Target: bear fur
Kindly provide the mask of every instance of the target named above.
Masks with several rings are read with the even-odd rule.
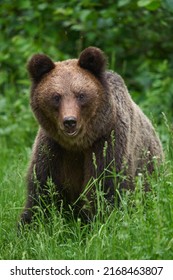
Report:
[[[86,193],[86,199],[79,199],[92,178],[97,178],[103,174],[102,189],[108,202],[113,203],[115,194],[115,179],[111,174],[112,170],[117,173],[116,185],[122,188],[134,189],[133,181],[137,174],[146,170],[150,173],[154,170],[153,156],[160,161],[163,157],[162,146],[151,123],[136,104],[132,100],[122,78],[117,74],[111,71],[106,71],[107,61],[105,55],[100,49],[93,47],[88,47],[81,53],[79,59],[73,59],[60,62],[53,62],[48,56],[41,54],[34,55],[28,63],[28,69],[32,82],[30,101],[31,107],[40,126],[34,145],[27,177],[28,191],[26,204],[21,217],[22,223],[30,223],[35,211],[44,196],[43,208],[50,203],[49,189],[51,180],[55,188],[57,206],[63,202],[63,206],[72,206],[77,214],[83,213],[87,217],[94,212],[94,199],[95,186]],[[85,207],[86,202],[90,207]]]

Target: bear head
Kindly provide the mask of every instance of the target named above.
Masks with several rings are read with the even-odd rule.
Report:
[[[109,96],[109,91],[106,84],[106,57],[100,49],[93,47],[86,48],[80,55],[78,59],[74,59],[58,62],[54,62],[47,56],[43,54],[37,54],[32,57],[28,63],[28,70],[32,81],[31,96],[31,107],[40,125],[44,130],[48,136],[52,138],[67,149],[84,149],[90,147],[94,141],[105,134],[105,126],[110,127],[106,123],[110,123],[112,102]]]

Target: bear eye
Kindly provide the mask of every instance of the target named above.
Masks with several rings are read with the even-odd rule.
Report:
[[[85,94],[84,93],[80,93],[77,95],[77,99],[80,101],[83,101],[85,97]]]
[[[61,97],[59,94],[57,94],[53,96],[53,99],[56,104],[59,104]]]

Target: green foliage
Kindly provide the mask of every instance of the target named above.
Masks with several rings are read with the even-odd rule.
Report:
[[[150,60],[147,60],[137,68],[137,75],[135,80],[138,86],[145,89],[144,96],[141,96],[138,91],[137,93],[133,92],[136,98],[141,105],[141,106],[148,115],[153,115],[156,121],[159,125],[163,124],[162,112],[164,112],[169,120],[172,120],[173,116],[173,91],[172,72],[168,64],[167,60],[160,61],[156,61],[154,65]]]
[[[25,93],[17,99],[12,102],[14,103],[11,102],[9,97],[2,96],[0,100],[0,123],[1,121],[0,128],[0,143],[1,145],[1,140],[6,142],[6,143],[9,147],[13,147],[15,146],[19,148],[27,146],[31,146],[33,142],[34,133],[36,133],[37,126],[36,122],[33,121],[33,119],[30,109],[29,111],[28,98],[26,93]]]

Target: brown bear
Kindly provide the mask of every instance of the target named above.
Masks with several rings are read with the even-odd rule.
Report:
[[[136,104],[132,100],[122,78],[117,74],[111,71],[106,71],[107,61],[105,55],[100,49],[93,47],[88,47],[80,54],[79,59],[73,59],[60,62],[53,62],[48,56],[41,54],[34,55],[28,63],[28,69],[32,82],[30,102],[33,111],[40,126],[33,148],[31,161],[27,176],[28,192],[26,205],[21,217],[22,224],[30,223],[38,205],[42,204],[43,208],[50,204],[50,184],[53,184],[55,197],[58,207],[63,201],[63,206],[71,206],[78,215],[82,213],[88,217],[95,211],[94,206],[95,193],[97,186],[91,183],[90,187],[86,189],[87,184],[96,178],[100,178],[102,189],[108,201],[114,204],[115,188],[134,188],[134,179],[137,174],[146,170],[150,173],[154,170],[153,156],[160,161],[163,157],[161,144],[151,123]],[[85,199],[81,198],[83,193],[85,193]],[[116,171],[117,176],[111,176]]]

